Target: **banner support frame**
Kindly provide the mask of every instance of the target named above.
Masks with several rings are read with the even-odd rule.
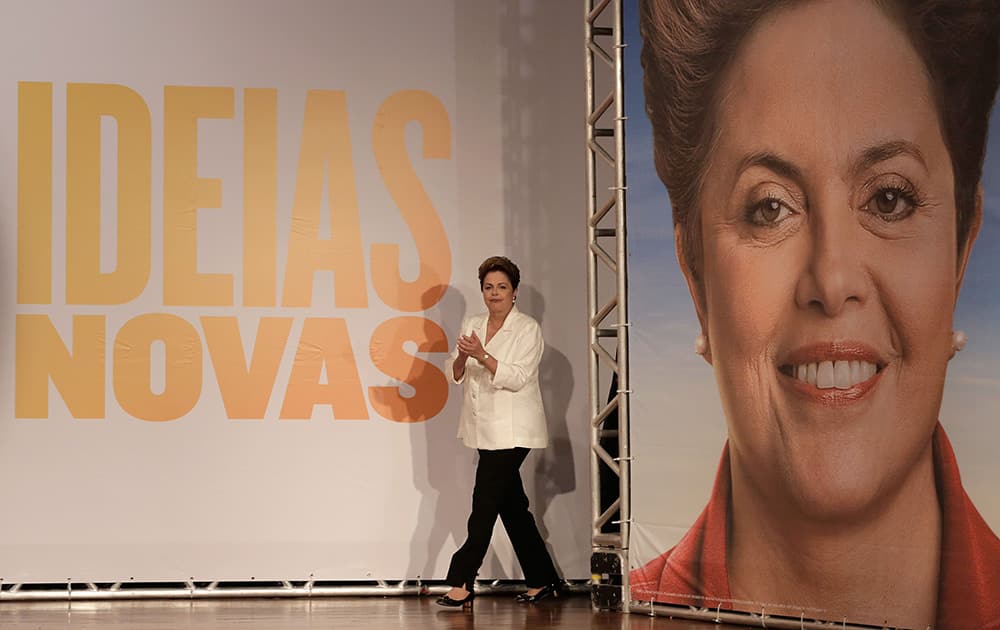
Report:
[[[631,524],[630,482],[628,343],[628,304],[626,220],[625,128],[622,0],[585,0],[586,152],[588,280],[590,460],[592,499],[592,597],[595,608],[622,610],[629,591],[627,557]],[[601,370],[610,374],[608,404],[601,404]],[[598,100],[597,82],[610,79],[612,88],[603,99]],[[599,184],[600,179],[611,179],[610,196],[602,196]],[[614,356],[600,340],[614,338]],[[613,148],[605,147],[604,137],[613,139]],[[611,519],[615,503],[619,517],[616,521]],[[608,282],[607,273],[613,274],[613,281]],[[610,40],[611,51],[605,47]],[[608,465],[609,458],[616,466]]]

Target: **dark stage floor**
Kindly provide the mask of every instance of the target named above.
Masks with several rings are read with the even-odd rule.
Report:
[[[0,604],[0,628],[7,630],[33,630],[55,628],[118,630],[207,630],[211,629],[282,630],[349,628],[357,630],[394,628],[459,630],[509,628],[622,630],[629,629],[701,630],[734,626],[592,611],[589,597],[576,595],[529,606],[517,604],[509,594],[477,598],[473,612],[442,611],[432,597],[289,599],[194,600],[186,601],[138,601],[39,603],[7,602]]]

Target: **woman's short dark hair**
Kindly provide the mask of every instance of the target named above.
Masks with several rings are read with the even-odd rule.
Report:
[[[692,220],[712,146],[718,83],[749,32],[766,15],[776,9],[797,4],[804,0],[640,0],[640,29],[644,42],[641,56],[647,112],[653,127],[655,167],[670,196],[675,227],[680,225],[687,265],[696,279],[700,277],[701,251],[699,221]],[[954,171],[957,232],[960,253],[967,241],[972,222],[985,151],[990,113],[1000,77],[1000,0],[871,0],[903,27],[928,72],[945,141]]]
[[[488,273],[496,271],[503,272],[509,280],[513,289],[517,289],[520,281],[520,271],[516,264],[509,259],[503,256],[492,256],[481,263],[478,269],[478,275],[481,289],[483,285],[485,277]]]

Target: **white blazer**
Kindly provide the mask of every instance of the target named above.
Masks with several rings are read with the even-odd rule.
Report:
[[[464,395],[458,431],[458,436],[467,447],[488,450],[497,450],[517,447],[545,448],[548,441],[546,419],[539,387],[538,368],[544,349],[544,343],[539,324],[531,317],[518,311],[516,305],[507,316],[502,327],[483,348],[497,360],[498,365],[494,376],[475,358],[470,357],[466,362],[464,376],[456,381],[454,377],[453,365],[458,356],[457,346],[446,361],[445,371],[450,382],[464,385]],[[475,330],[480,340],[486,339],[488,313],[464,318],[460,334],[469,335]]]

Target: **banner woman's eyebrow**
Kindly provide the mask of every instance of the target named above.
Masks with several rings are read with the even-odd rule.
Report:
[[[768,151],[750,153],[741,160],[738,168],[737,173],[741,173],[753,167],[763,167],[785,178],[801,183],[804,179],[801,169],[792,162],[776,153]]]
[[[878,144],[865,149],[852,167],[852,173],[856,176],[880,163],[901,155],[909,156],[916,160],[927,173],[929,170],[925,158],[917,145],[910,141],[899,139]]]

